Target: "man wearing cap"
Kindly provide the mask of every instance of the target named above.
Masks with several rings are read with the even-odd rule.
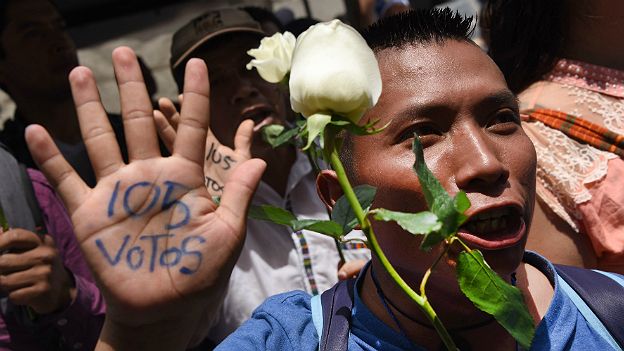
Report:
[[[171,51],[171,69],[180,91],[182,90],[184,68],[189,58],[202,58],[208,66],[211,90],[210,103],[211,112],[210,127],[216,138],[225,146],[233,149],[236,132],[241,122],[250,119],[254,122],[251,156],[263,159],[268,165],[253,201],[254,205],[267,204],[288,209],[300,218],[326,219],[328,215],[324,206],[318,199],[315,186],[316,175],[307,157],[291,145],[274,149],[260,138],[260,129],[267,124],[276,123],[285,124],[288,111],[287,98],[277,85],[266,82],[253,70],[247,70],[245,66],[251,59],[246,52],[258,46],[261,38],[266,36],[259,25],[244,11],[232,9],[220,9],[205,14],[194,19],[174,34]],[[245,244],[230,279],[229,287],[218,316],[211,316],[211,322],[207,324],[210,340],[218,343],[251,316],[252,311],[269,296],[289,290],[304,290],[315,295],[332,286],[338,279],[339,257],[334,239],[305,230],[292,233],[290,228],[263,221],[249,220]],[[356,258],[365,259],[369,257],[369,251],[352,244],[345,253],[347,260]],[[207,144],[205,162],[220,163],[225,158]],[[341,276],[354,274],[345,266],[341,271]]]

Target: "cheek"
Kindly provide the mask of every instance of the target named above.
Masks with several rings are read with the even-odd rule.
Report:
[[[361,149],[358,153],[364,157],[354,157],[354,185],[367,184],[376,187],[377,191],[373,205],[374,208],[384,208],[396,211],[409,212],[417,212],[426,210],[426,204],[417,177],[412,168],[414,157],[410,150],[406,151],[399,147],[391,148],[371,144],[365,149]]]
[[[536,155],[534,147],[529,138],[523,133],[522,137],[513,142],[512,142],[507,145],[513,145],[513,147],[508,146],[507,153],[507,163],[509,166],[512,177],[515,177],[519,183],[525,186],[529,195],[533,196],[535,190],[536,168]]]

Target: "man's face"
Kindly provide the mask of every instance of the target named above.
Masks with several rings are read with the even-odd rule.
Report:
[[[0,80],[7,88],[11,94],[30,94],[34,93],[49,94],[57,96],[70,94],[68,79],[68,75],[72,68],[78,65],[76,50],[73,42],[64,29],[64,22],[57,11],[49,1],[39,0],[14,0],[9,3],[6,14],[7,24],[0,38],[0,43],[5,56],[0,62]]]
[[[356,184],[369,184],[377,187],[377,195],[373,206],[408,212],[426,211],[426,204],[417,177],[412,168],[415,158],[412,152],[413,133],[418,133],[423,146],[426,163],[451,196],[461,190],[465,191],[472,204],[468,212],[473,222],[460,230],[461,239],[470,246],[482,250],[491,266],[500,274],[508,277],[521,261],[534,203],[536,158],[533,146],[521,128],[516,98],[508,89],[503,76],[493,62],[477,47],[468,43],[451,40],[444,43],[384,50],[377,54],[384,87],[379,102],[364,117],[381,118],[380,126],[393,121],[384,131],[374,136],[354,137],[351,144],[353,167],[352,175]],[[411,283],[419,282],[425,271],[441,251],[425,252],[419,249],[421,237],[411,235],[395,224],[375,222],[374,227],[383,250],[400,273]],[[434,283],[449,287],[457,286],[453,271],[446,265],[436,270],[442,276]],[[478,221],[476,215],[484,219]]]
[[[273,123],[283,123],[286,115],[285,97],[279,89],[278,85],[267,82],[260,77],[256,70],[247,70],[245,66],[251,59],[247,51],[258,46],[261,39],[257,34],[238,33],[229,35],[218,41],[218,45],[210,45],[203,49],[199,50],[196,56],[205,60],[209,71],[211,91],[211,128],[221,143],[233,148],[234,136],[239,125],[244,119],[252,119],[256,123],[251,155],[255,157],[260,157],[267,152],[271,152],[271,146],[263,141],[260,134],[260,130],[262,126]]]

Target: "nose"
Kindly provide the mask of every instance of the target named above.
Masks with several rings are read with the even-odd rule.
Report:
[[[239,105],[244,104],[245,101],[256,98],[259,94],[258,90],[249,78],[240,75],[236,75],[235,80],[235,88],[230,99],[230,103],[235,106]]]
[[[456,165],[455,180],[458,188],[467,192],[476,191],[485,193],[502,190],[509,178],[509,169],[507,165],[501,162],[502,150],[499,150],[499,144],[486,135],[484,130],[477,126],[462,131],[455,139],[454,144]]]

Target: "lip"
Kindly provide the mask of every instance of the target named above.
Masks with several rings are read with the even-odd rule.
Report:
[[[253,131],[257,132],[263,127],[270,124],[275,123],[276,119],[274,109],[270,105],[266,104],[256,104],[241,110],[241,120],[251,119],[255,123]],[[264,116],[260,118],[258,116]]]
[[[480,213],[495,209],[507,207],[511,207],[517,216],[515,225],[510,228],[494,233],[490,233],[486,236],[479,236],[476,234],[471,233],[462,228],[459,229],[457,235],[468,244],[486,250],[498,250],[512,247],[522,240],[526,233],[526,224],[522,215],[524,213],[519,206],[511,204],[502,205],[498,205],[480,209],[469,216],[472,217]]]

